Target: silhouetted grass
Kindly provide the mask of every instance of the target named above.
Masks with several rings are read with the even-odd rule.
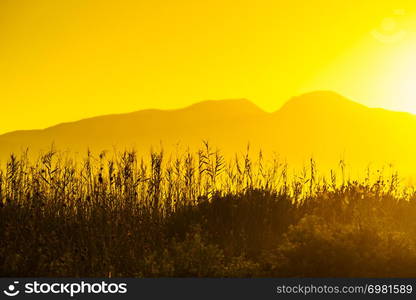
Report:
[[[340,179],[333,170],[327,178],[318,174],[314,160],[300,174],[290,175],[287,165],[276,160],[265,162],[261,152],[254,160],[247,149],[247,154],[227,162],[218,151],[212,150],[207,142],[197,154],[187,152],[177,157],[166,158],[163,152],[152,152],[148,160],[139,159],[133,150],[108,156],[104,152],[96,156],[88,153],[82,162],[77,162],[53,150],[46,153],[35,162],[30,162],[24,152],[20,157],[12,156],[0,173],[0,276],[90,276],[101,277],[114,276],[162,277],[171,276],[223,277],[281,276],[357,276],[375,277],[388,276],[416,276],[416,195],[412,189],[400,187],[398,176],[393,172],[389,175],[368,171],[367,177],[359,182],[346,178],[344,162],[340,163]]]

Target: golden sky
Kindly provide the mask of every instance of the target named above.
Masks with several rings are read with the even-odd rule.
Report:
[[[221,0],[201,1],[179,0],[134,1],[78,0],[67,1],[45,0],[0,0],[0,132],[21,129],[41,128],[58,123],[104,114],[128,112],[146,108],[176,108],[207,99],[248,98],[267,111],[277,110],[290,96],[314,90],[333,90],[370,106],[416,112],[416,3],[400,1],[272,1]]]

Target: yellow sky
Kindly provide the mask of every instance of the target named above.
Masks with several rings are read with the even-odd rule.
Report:
[[[138,1],[75,0],[69,1],[40,0],[0,0],[0,132],[21,129],[41,128],[58,123],[103,114],[127,112],[147,108],[176,108],[207,99],[248,98],[266,110],[273,111],[291,96],[312,90],[331,89],[368,105],[416,112],[416,41],[416,4],[411,2],[391,1],[261,1],[232,0],[192,1],[188,0]]]

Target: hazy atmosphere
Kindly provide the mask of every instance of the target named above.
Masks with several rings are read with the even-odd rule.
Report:
[[[217,278],[416,277],[416,3],[400,1],[218,1],[106,1],[0,0],[0,277],[67,277],[120,278],[213,277]],[[4,293],[20,293],[15,282],[5,287]]]
[[[0,112],[0,133],[21,129],[44,128],[58,123],[106,114],[129,112],[147,108],[180,108],[202,100],[246,98],[267,111],[275,111],[292,96],[315,90],[332,90],[371,107],[381,107],[395,110],[416,112],[415,56],[416,46],[415,4],[410,1],[355,1],[351,2],[317,1],[293,1],[287,2],[265,1],[212,1],[208,3],[191,1],[51,1],[19,1],[5,0],[0,2],[0,97],[2,105]]]

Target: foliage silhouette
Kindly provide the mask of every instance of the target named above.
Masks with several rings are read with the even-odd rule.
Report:
[[[384,174],[379,171],[368,170],[366,178],[359,182],[337,175],[337,170],[333,170],[328,178],[318,173],[314,160],[299,174],[290,175],[287,165],[277,160],[266,162],[261,152],[254,160],[248,149],[246,154],[229,162],[206,142],[196,154],[186,152],[176,157],[152,151],[149,160],[139,159],[133,150],[115,154],[101,153],[96,156],[89,152],[84,160],[80,163],[53,149],[44,154],[35,163],[28,160],[26,151],[19,157],[12,155],[0,173],[0,276],[76,276],[112,277],[125,276],[148,277],[243,277],[284,276],[399,277],[416,276],[416,195],[413,189],[401,187],[397,173]],[[343,163],[340,171],[346,171]]]

